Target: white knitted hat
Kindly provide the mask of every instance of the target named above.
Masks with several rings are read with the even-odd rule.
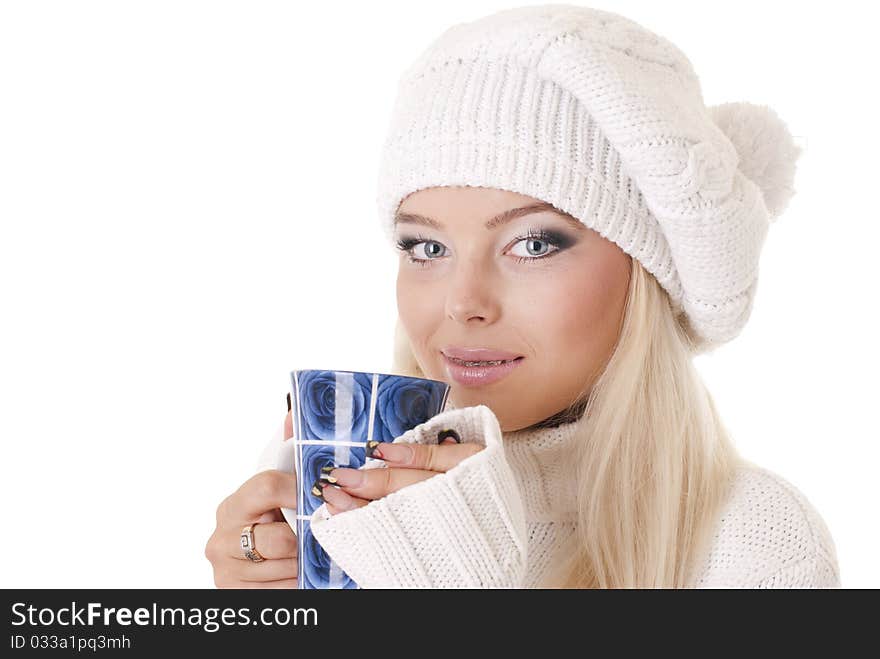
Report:
[[[392,240],[394,216],[401,201],[412,192],[434,186],[478,186],[502,189],[541,199],[576,218],[638,260],[668,292],[676,312],[685,312],[688,332],[698,354],[736,337],[749,318],[757,285],[759,258],[769,222],[782,213],[793,193],[794,164],[801,151],[776,113],[770,108],[747,103],[730,103],[706,108],[692,64],[675,45],[622,16],[576,5],[553,4],[512,8],[447,30],[402,74],[381,161],[377,204],[386,237]]]

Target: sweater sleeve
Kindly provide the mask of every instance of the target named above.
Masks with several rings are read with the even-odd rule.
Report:
[[[391,493],[360,508],[330,516],[324,503],[313,513],[310,520],[312,534],[337,564],[362,588],[517,588],[522,586],[526,571],[527,535],[524,508],[512,470],[505,457],[500,426],[493,412],[485,404],[444,411],[395,439],[395,443],[437,443],[437,433],[446,428],[454,428],[463,442],[478,442],[485,447],[449,470]]]
[[[275,430],[271,440],[264,447],[256,465],[256,473],[271,469],[277,469],[288,473],[295,474],[295,447],[293,441],[284,439],[284,420]],[[297,513],[295,509],[281,507],[280,512],[295,534],[297,528],[296,519]]]
[[[283,421],[275,431],[271,439],[265,446],[256,464],[256,474],[267,469],[279,469],[279,458],[282,447],[284,428],[284,423]]]

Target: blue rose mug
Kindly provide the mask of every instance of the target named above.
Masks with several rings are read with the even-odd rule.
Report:
[[[440,381],[409,376],[353,371],[305,369],[290,372],[293,438],[285,442],[279,456],[277,468],[297,474],[297,510],[282,508],[282,512],[298,537],[298,587],[302,589],[358,588],[357,584],[335,564],[310,532],[310,518],[324,502],[310,492],[325,467],[371,468],[373,460],[365,455],[368,441],[389,442],[444,410],[450,386]]]

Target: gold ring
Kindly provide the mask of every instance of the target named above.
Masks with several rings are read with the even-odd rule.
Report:
[[[255,546],[253,534],[253,530],[257,524],[256,523],[245,526],[242,530],[240,535],[241,541],[241,546],[245,556],[249,560],[253,562],[260,562],[266,559],[258,552]]]

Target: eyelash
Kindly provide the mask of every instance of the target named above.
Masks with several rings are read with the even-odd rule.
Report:
[[[562,251],[562,246],[559,240],[543,229],[535,229],[529,228],[526,234],[515,239],[514,244],[523,240],[532,239],[537,239],[552,245],[556,247],[556,249],[544,255],[535,257],[516,257],[516,263],[522,263],[527,261],[532,263],[546,259]],[[398,249],[406,254],[408,262],[422,267],[426,267],[430,261],[437,259],[419,259],[413,256],[411,252],[412,248],[416,245],[423,242],[437,242],[419,234],[414,238],[402,238],[398,239],[396,245]]]

